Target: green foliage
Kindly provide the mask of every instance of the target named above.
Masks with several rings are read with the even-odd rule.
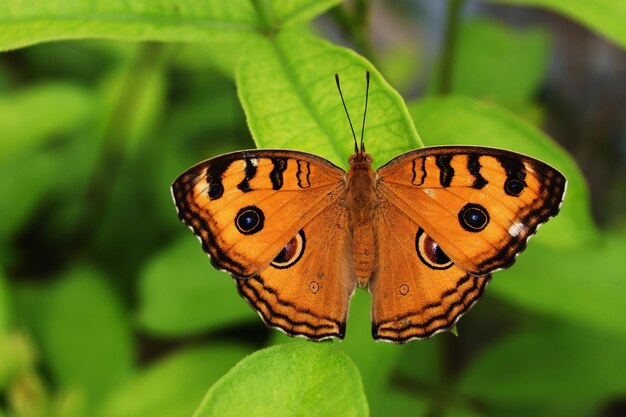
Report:
[[[128,376],[132,368],[133,356],[132,342],[128,318],[124,315],[119,301],[111,291],[106,282],[107,278],[87,268],[80,268],[66,273],[62,280],[51,288],[25,287],[18,294],[19,307],[28,311],[21,316],[26,317],[31,314],[32,329],[40,343],[42,354],[56,382],[64,388],[80,387],[92,399],[100,398]]]
[[[104,2],[76,2],[40,0],[17,0],[0,4],[0,20],[4,29],[0,38],[0,50],[12,49],[52,40],[98,38],[139,41],[144,40],[171,42],[242,42],[258,36],[258,31],[269,31],[306,21],[339,2],[338,0],[326,0],[320,1],[308,0],[268,2],[260,0],[242,0],[228,1],[212,0],[182,3],[174,0],[156,2],[148,0],[129,2],[122,0],[112,0]]]
[[[294,415],[311,416],[323,416],[334,415],[359,417],[368,415],[368,409],[357,368],[347,356],[328,343],[315,344],[299,342],[282,345],[258,351],[241,361],[211,388],[194,416],[199,417],[222,416],[290,416]]]
[[[452,74],[451,89],[453,93],[478,97],[510,106],[528,104],[537,92],[548,68],[549,49],[550,45],[548,34],[542,30],[512,31],[502,25],[490,20],[471,20],[460,27],[455,64],[456,71]]]
[[[622,47],[626,47],[626,28],[623,23],[626,19],[626,3],[620,1],[608,0],[570,0],[566,1],[556,0],[487,0],[493,2],[507,4],[514,4],[524,6],[536,6],[555,11],[573,19],[576,21],[606,37]]]
[[[114,391],[104,403],[98,415],[109,417],[131,417],[138,416],[167,417],[190,416],[202,399],[209,387],[249,352],[243,347],[236,345],[213,344],[209,346],[200,346],[182,350],[152,365],[143,372],[132,377]]]
[[[340,0],[132,1],[81,2],[77,1],[10,0],[0,3],[0,50],[23,48],[0,56],[0,324],[0,417],[145,416],[215,416],[265,415],[566,416],[593,415],[626,393],[624,382],[626,335],[624,293],[626,235],[599,229],[591,216],[589,188],[575,160],[536,126],[553,110],[539,96],[553,52],[548,32],[542,29],[513,30],[489,17],[459,23],[448,95],[420,97],[408,105],[379,70],[407,83],[413,61],[421,63],[414,78],[425,78],[425,90],[433,91],[443,68],[431,75],[410,48],[378,50],[366,38],[367,0],[333,9],[319,27],[309,23]],[[315,153],[345,167],[353,148],[352,136],[333,78],[338,73],[357,136],[361,134],[366,70],[372,73],[364,141],[377,167],[402,152],[425,145],[472,144],[506,148],[535,156],[561,169],[568,178],[568,193],[560,214],[541,230],[512,269],[496,274],[484,300],[458,325],[458,332],[404,345],[376,343],[371,340],[370,296],[359,289],[352,300],[346,339],[340,343],[299,343],[277,331],[267,331],[238,294],[229,275],[213,270],[197,242],[178,222],[167,187],[182,170],[205,158],[247,147],[292,148]],[[626,6],[616,1],[491,0],[495,2],[545,7],[570,17],[624,47]],[[329,42],[329,25],[339,22],[377,66],[352,50]]]
[[[172,336],[181,336],[210,329],[218,329],[224,326],[257,317],[237,294],[235,285],[227,274],[207,267],[207,257],[194,240],[185,236],[161,253],[156,255],[142,274],[140,292],[141,298],[139,320],[142,328],[155,335]]]

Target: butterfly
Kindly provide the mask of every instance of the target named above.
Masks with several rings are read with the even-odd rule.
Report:
[[[371,295],[372,338],[401,344],[411,339],[423,339],[450,328],[479,300],[494,271],[510,267],[539,226],[558,213],[566,190],[566,179],[558,170],[534,158],[505,150],[475,146],[447,146],[425,147],[401,154],[374,172],[371,157],[365,150],[362,136],[359,146],[348,114],[356,146],[347,171],[314,154],[292,150],[272,149],[247,150],[225,154],[203,161],[181,174],[172,184],[172,192],[180,219],[196,234],[215,268],[231,273],[239,293],[268,325],[291,335],[316,340],[345,337],[349,301],[357,286],[367,287]],[[345,104],[337,76],[337,85],[346,111]],[[367,92],[363,125],[367,108]]]

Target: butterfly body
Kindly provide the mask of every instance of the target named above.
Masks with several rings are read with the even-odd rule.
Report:
[[[426,337],[450,328],[480,298],[493,272],[510,266],[539,226],[557,213],[565,192],[566,182],[562,174],[545,163],[524,155],[492,148],[461,146],[424,147],[401,155],[374,171],[371,156],[359,149],[350,158],[347,172],[324,159],[308,153],[282,150],[252,150],[222,155],[200,163],[182,174],[173,184],[172,189],[179,216],[200,239],[214,266],[232,273],[239,292],[268,324],[290,334],[316,340],[344,336],[349,300],[356,286],[367,287],[372,296],[372,333],[374,338],[398,343]]]

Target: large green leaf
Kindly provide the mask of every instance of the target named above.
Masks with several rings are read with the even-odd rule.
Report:
[[[535,157],[553,165],[563,172],[568,180],[567,193],[560,214],[545,225],[535,239],[561,247],[574,247],[593,241],[598,236],[589,211],[589,197],[586,184],[579,169],[573,159],[562,149],[536,128],[501,108],[470,98],[458,96],[449,97],[433,97],[411,103],[409,108],[416,124],[427,145],[443,145],[447,144],[480,145],[503,148],[523,153]]]
[[[325,41],[294,31],[284,31],[275,37],[258,40],[251,45],[240,61],[237,72],[237,82],[241,101],[246,112],[250,129],[259,147],[292,148],[316,153],[346,167],[348,157],[353,151],[353,139],[335,83],[334,74],[339,73],[346,103],[351,114],[357,135],[361,133],[361,122],[365,99],[365,70],[371,71],[370,99],[367,116],[365,141],[367,150],[374,155],[377,165],[381,164],[402,151],[422,145],[400,95],[389,86],[371,64],[351,50],[335,46]]]
[[[125,383],[117,387],[110,397],[104,403],[98,415],[105,417],[135,417],[139,416],[162,417],[186,417],[190,416],[212,384],[216,381],[250,351],[238,345],[215,345],[190,348],[176,353],[151,365],[137,374]]]
[[[515,332],[510,336],[487,347],[465,370],[458,383],[457,390],[464,395],[487,404],[491,407],[502,406],[542,409],[561,408],[564,404],[571,411],[578,409],[588,410],[615,396],[622,395],[626,392],[626,352],[623,341],[585,327],[560,323],[550,326],[541,326]],[[537,415],[529,410],[528,415]]]
[[[561,0],[487,0],[495,3],[512,4],[526,6],[536,6],[552,10],[563,14],[579,22],[611,40],[624,48],[626,48],[626,10],[626,2],[618,0],[569,0],[565,1]]]
[[[137,0],[130,2],[123,0],[112,0],[96,2],[53,0],[13,0],[0,3],[0,50],[12,49],[46,41],[67,39],[100,38],[141,41],[188,42],[203,42],[246,41],[257,36],[259,31],[269,31],[308,20],[339,2],[339,0],[299,0],[295,1],[281,0],[270,2],[259,0],[197,0],[182,2],[175,0]]]
[[[20,317],[31,328],[42,349],[44,359],[54,378],[62,387],[77,389],[95,399],[105,393],[129,375],[133,361],[133,344],[129,325],[119,301],[106,284],[106,278],[93,270],[86,268],[79,268],[66,273],[58,282],[50,286],[29,286],[21,290],[17,301],[22,309]]]
[[[211,388],[194,416],[199,417],[218,416],[222,417],[235,416],[271,416],[275,417],[288,416],[365,416],[369,414],[360,376],[357,368],[347,356],[329,343],[296,342],[276,346],[258,351],[243,360],[232,369]]]
[[[164,336],[177,336],[186,335],[209,329],[214,329],[247,319],[253,319],[257,317],[244,301],[237,294],[236,288],[231,277],[224,273],[214,269],[198,243],[190,234],[186,235],[164,251],[158,254],[148,263],[141,276],[141,284],[140,288],[141,306],[139,318],[142,327],[151,333]]]

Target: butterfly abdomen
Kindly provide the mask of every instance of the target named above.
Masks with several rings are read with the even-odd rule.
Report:
[[[362,288],[367,285],[374,269],[376,252],[375,247],[375,219],[378,202],[378,197],[375,187],[375,173],[371,168],[371,158],[367,157],[360,160],[351,161],[350,169],[347,175],[347,199],[350,216],[350,225],[352,233],[353,250],[353,262],[358,284]]]

